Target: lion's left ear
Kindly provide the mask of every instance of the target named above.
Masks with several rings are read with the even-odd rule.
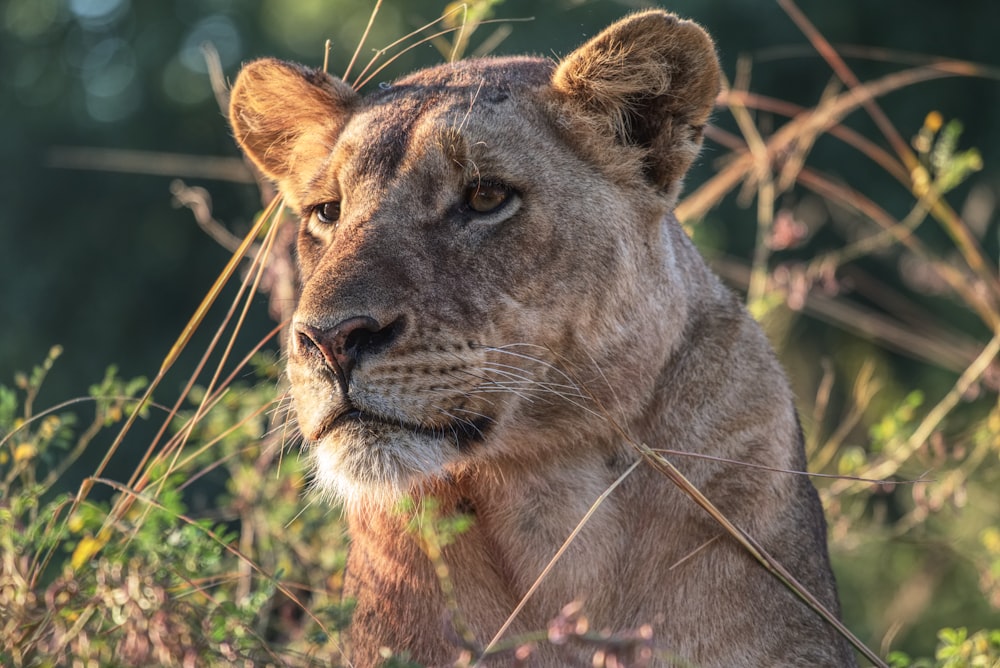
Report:
[[[573,115],[582,117],[593,132],[618,143],[643,149],[645,172],[652,183],[669,192],[674,190],[697,154],[701,144],[702,132],[720,88],[720,69],[712,40],[700,26],[660,10],[651,10],[628,17],[612,25],[572,53],[559,64],[553,75],[552,84],[557,93],[567,102]]]

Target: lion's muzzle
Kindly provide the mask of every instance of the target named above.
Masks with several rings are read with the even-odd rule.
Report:
[[[372,356],[384,351],[392,345],[404,328],[404,319],[400,317],[384,327],[371,316],[352,316],[329,328],[319,328],[303,323],[295,323],[292,354],[302,358],[312,358],[322,362],[334,375],[344,396],[348,397],[352,372],[362,356]]]

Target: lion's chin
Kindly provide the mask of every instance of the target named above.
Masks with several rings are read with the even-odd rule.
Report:
[[[461,460],[472,438],[465,439],[462,432],[449,428],[426,428],[391,422],[356,413],[333,421],[315,438],[310,440],[314,484],[320,493],[332,496],[347,506],[372,505],[393,506],[420,484],[442,476],[447,466]]]

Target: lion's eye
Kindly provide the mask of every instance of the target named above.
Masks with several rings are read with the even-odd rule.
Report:
[[[506,203],[511,195],[511,190],[507,186],[485,182],[476,182],[468,186],[465,191],[465,200],[468,207],[475,212],[483,214],[494,212]]]
[[[314,208],[314,212],[318,221],[324,224],[335,224],[339,219],[341,206],[339,201],[330,201],[318,205]]]

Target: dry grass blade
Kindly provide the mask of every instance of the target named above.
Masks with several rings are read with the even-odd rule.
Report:
[[[64,520],[64,525],[88,496],[94,480],[100,478],[137,419],[143,406],[149,402],[153,393],[177,359],[217,298],[223,287],[233,276],[246,251],[257,237],[264,226],[280,209],[281,201],[276,198],[261,215],[244,239],[242,244],[233,255],[164,359],[158,372],[143,394],[135,408],[129,415],[99,464],[93,476],[83,481]],[[129,502],[123,497],[106,519],[105,525],[94,544],[99,549],[106,542],[109,526],[127,510]],[[44,557],[38,561],[39,567],[32,575],[36,579],[45,569],[53,556],[57,545],[53,545],[46,552]],[[139,473],[151,457],[156,445],[154,440],[135,472]],[[165,421],[169,423],[176,411],[176,406]],[[35,586],[37,582],[30,583]]]
[[[835,125],[827,130],[829,134],[854,148],[877,164],[898,181],[909,189],[910,185],[909,173],[899,161],[883,148],[847,126]],[[760,111],[770,112],[788,118],[794,118],[807,111],[805,107],[748,91],[728,89],[721,92],[718,101],[718,105],[730,107],[735,104]],[[710,126],[705,129],[705,136],[735,151],[746,151],[746,144],[735,136],[716,127]]]
[[[438,23],[446,23],[451,16],[463,10],[461,5],[446,12],[440,17],[407,34],[384,47],[377,50],[371,60],[351,84],[355,90],[360,90],[397,59],[404,54],[426,43],[434,43],[442,37],[464,29],[464,23],[456,27],[449,27],[424,37],[407,45],[375,69],[370,71],[382,56],[391,50],[415,37]],[[508,23],[514,21],[528,21],[533,19],[528,18],[524,19],[495,19],[479,21],[476,26],[486,25],[498,23]],[[455,49],[459,46],[456,40]],[[454,54],[450,57],[454,61]]]
[[[578,523],[539,575],[483,651],[482,656],[487,656],[491,650],[495,648],[516,618],[563,555],[593,515],[610,495],[638,466],[642,462],[641,458],[635,462],[625,471],[598,497]]]
[[[453,32],[456,28],[450,28],[432,35],[429,39],[424,39],[394,55],[390,60],[369,76],[366,76],[381,56],[435,25],[444,22],[451,15],[461,11],[461,6],[447,12],[440,17],[427,23],[394,41],[388,45],[377,50],[370,61],[354,80],[352,87],[357,91],[363,86],[382,69],[400,55],[409,49],[448,33]],[[360,52],[361,44],[359,44],[356,54]],[[343,81],[347,81],[346,73]]]
[[[975,359],[982,345],[967,335],[928,323],[917,329],[901,324],[882,314],[860,305],[826,295],[820,291],[812,290],[806,295],[802,310],[814,317],[865,338],[907,357],[932,364],[955,373],[960,373]],[[750,268],[745,264],[732,259],[719,257],[712,260],[712,268],[731,284],[745,288],[749,283]],[[769,284],[769,290],[779,288]]]
[[[751,536],[735,525],[661,453],[672,451],[652,448],[632,438],[628,433],[600,402],[591,396],[596,405],[596,410],[602,414],[620,435],[624,441],[634,447],[641,457],[598,498],[574,529],[510,616],[488,645],[484,653],[495,646],[559,558],[579,533],[598,507],[633,471],[642,462],[648,463],[700,506],[766,569],[833,627],[877,668],[888,668],[887,664],[870,649],[856,636],[810,592],[800,583]],[[838,475],[833,477],[852,484],[862,482],[867,484],[882,482],[876,475],[860,480]],[[790,475],[809,475],[805,471],[782,471]],[[729,460],[734,465],[747,465],[743,462]],[[574,380],[574,384],[582,388],[587,386]],[[561,358],[558,352],[549,350],[557,358]]]
[[[172,444],[174,452],[173,459],[167,469],[167,473],[173,471],[182,450],[192,432],[194,426],[207,412],[207,406],[214,392],[225,365],[234,348],[237,336],[241,331],[254,297],[257,293],[264,270],[280,225],[280,213],[278,213],[267,233],[264,242],[260,247],[252,265],[253,284],[248,287],[246,279],[241,285],[240,291],[234,300],[234,307],[245,292],[246,296],[243,308],[230,336],[229,341],[216,366],[216,370],[206,388],[206,394],[194,415]],[[136,485],[136,490],[144,490],[144,480],[148,479],[148,471]],[[206,352],[206,354],[214,348],[214,342]],[[224,382],[219,388],[220,391],[227,386]],[[219,334],[228,322],[219,327]],[[161,479],[161,485],[166,479],[165,475]],[[250,361],[248,356],[243,363]],[[181,398],[187,398],[185,393]]]
[[[241,159],[210,156],[196,156],[172,153],[99,148],[55,147],[48,152],[47,165],[54,168],[107,171],[158,176],[198,178],[241,183],[254,183],[254,178]]]
[[[776,577],[832,626],[872,663],[880,668],[888,668],[888,665],[863,643],[832,613],[828,610],[752,537],[736,526],[706,497],[692,484],[683,475],[672,463],[656,451],[641,443],[633,444],[651,466],[665,476],[700,506],[752,555],[762,566]]]
[[[407,46],[407,47],[394,54],[384,63],[375,69],[363,79],[360,78],[369,70],[365,69],[359,77],[352,85],[355,90],[359,90],[368,84],[374,78],[401,56],[407,52],[444,35],[450,34],[456,30],[455,28],[450,28],[435,33]],[[381,50],[376,55],[372,62],[373,63],[386,50]]]
[[[873,485],[901,485],[914,484],[925,481],[923,479],[905,480],[878,479],[866,477],[817,473],[775,467],[716,456],[665,448],[650,448],[651,451],[661,454],[710,461],[751,469],[784,474],[806,476],[810,478],[821,478],[839,480],[845,480]]]
[[[252,245],[265,225],[280,215],[282,201],[276,197],[259,217],[244,239],[242,244],[232,256],[220,275],[215,282],[182,332],[178,340],[170,350],[161,367],[160,374],[174,363],[180,353],[189,341],[191,336],[203,320],[209,309],[215,302],[224,285],[230,280],[239,264],[243,259],[247,249]]]
[[[987,78],[1000,80],[1000,68],[991,65],[948,57],[868,45],[840,43],[831,46],[840,56],[900,65],[933,67],[963,76]],[[790,44],[764,48],[754,51],[754,61],[760,63],[785,59],[798,60],[805,57],[822,57],[812,44]]]
[[[932,254],[918,238],[910,233],[897,238],[900,244],[917,254],[921,259],[925,260],[933,271],[993,330],[1000,328],[1000,314],[988,296],[980,293],[968,280],[965,274],[945,262],[935,261]],[[809,189],[831,200],[862,213],[887,230],[899,230],[899,222],[877,204],[857,191],[834,182],[807,168],[799,174],[799,183]]]
[[[764,297],[767,280],[767,262],[769,255],[769,248],[766,240],[770,234],[774,219],[775,185],[772,175],[770,158],[766,143],[758,131],[747,109],[739,103],[737,98],[730,97],[730,110],[746,140],[750,156],[753,160],[752,177],[746,181],[747,185],[757,184],[757,235],[747,295],[747,302],[752,305]],[[737,78],[737,87],[744,87],[749,82],[749,66],[747,61],[741,61]],[[727,90],[732,87],[725,85]]]
[[[257,223],[244,240],[243,245],[235,251],[226,267],[206,296],[165,361],[172,365],[174,361],[202,321],[223,287],[232,276],[239,261],[246,253],[262,227],[268,221],[274,219],[267,238],[272,237],[277,225],[276,219],[280,214],[280,205],[272,203],[276,208],[269,207],[260,217]],[[152,459],[160,440],[166,432],[208,361],[223,333],[226,325],[232,317],[242,295],[246,292],[248,281],[244,280],[236,297],[232,303],[223,323],[217,330],[202,355],[201,359],[175,403],[171,412],[152,441],[143,459],[137,467],[128,484],[142,489],[149,472],[147,465]],[[262,262],[268,248],[266,244],[259,249],[254,264]],[[156,457],[161,458],[168,455],[176,445],[172,443]]]
[[[369,17],[369,21],[358,43],[351,60],[341,78],[346,82],[365,42],[371,30],[382,4],[382,0],[377,0]],[[324,63],[323,70],[327,71],[328,62],[324,58]],[[327,48],[327,53],[330,51]]]

